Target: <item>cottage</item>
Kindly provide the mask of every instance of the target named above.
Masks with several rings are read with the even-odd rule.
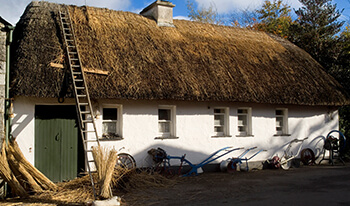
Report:
[[[132,155],[139,167],[152,165],[147,153],[150,148],[161,147],[170,153],[180,155],[186,153],[189,160],[195,163],[201,161],[211,153],[225,146],[246,147],[255,146],[269,150],[255,157],[256,162],[282,152],[286,142],[296,138],[310,137],[303,146],[312,148],[317,155],[322,151],[322,138],[329,130],[338,129],[338,107],[350,102],[342,87],[330,76],[324,72],[321,66],[304,51],[286,40],[266,33],[244,29],[172,19],[173,4],[158,0],[138,14],[99,8],[68,6],[75,32],[75,36],[92,103],[100,144],[110,146]],[[51,178],[58,181],[72,178],[85,169],[82,147],[76,123],[75,104],[67,66],[58,13],[60,5],[41,1],[30,3],[16,26],[12,51],[11,93],[14,99],[12,134],[17,140],[26,158]]]

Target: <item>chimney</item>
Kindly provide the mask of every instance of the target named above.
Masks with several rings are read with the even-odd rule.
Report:
[[[158,26],[163,26],[174,27],[173,22],[173,7],[175,7],[175,5],[168,1],[156,0],[156,1],[141,11],[140,14],[148,18],[154,19],[157,23]]]

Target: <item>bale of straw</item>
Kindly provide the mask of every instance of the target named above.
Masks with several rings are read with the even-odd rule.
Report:
[[[106,171],[104,181],[101,187],[101,192],[100,196],[107,199],[112,197],[113,195],[110,190],[110,186],[116,162],[117,162],[117,152],[113,149],[114,150],[110,150],[106,163]]]
[[[113,149],[109,150],[106,148],[99,146],[93,148],[93,154],[96,166],[96,168],[98,176],[98,181],[100,185],[100,197],[106,199],[111,198],[113,195],[110,189],[110,186],[115,166],[117,159],[117,151]]]
[[[2,178],[3,179],[7,182],[12,189],[14,193],[20,196],[21,197],[28,197],[28,195],[25,190],[21,185],[15,176],[12,172],[10,168],[7,160],[5,148],[6,146],[5,142],[3,139],[2,146],[0,157],[0,174]]]
[[[13,171],[17,170],[20,175],[21,179],[20,181],[26,184],[28,184],[33,191],[38,192],[42,190],[42,189],[39,185],[23,166],[22,164],[21,164],[17,161],[16,160],[12,154],[8,154],[7,156],[9,164],[12,170]]]
[[[55,190],[57,189],[57,185],[55,184],[50,180],[36,168],[28,161],[26,159],[22,153],[16,141],[13,141],[9,143],[7,152],[13,155],[16,160],[20,164],[21,164],[28,173],[33,176],[33,177],[39,184],[43,189],[48,189]]]

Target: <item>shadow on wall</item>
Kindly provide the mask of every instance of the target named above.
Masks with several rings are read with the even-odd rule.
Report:
[[[29,114],[25,114],[19,115],[17,114],[12,120],[12,131],[11,133],[14,138],[16,138],[27,126],[30,123],[32,119]]]
[[[141,161],[137,164],[144,166],[145,167],[149,167],[154,165],[154,163],[152,155],[148,154],[148,150],[160,148],[166,151],[167,155],[174,156],[181,158],[184,154],[186,159],[190,162],[195,165],[208,158],[214,153],[223,148],[216,148],[210,153],[206,153],[198,151],[184,150],[186,149],[177,148],[163,144],[155,144],[147,148],[142,152],[137,154],[132,154],[135,159]],[[209,163],[211,164],[218,163],[220,163],[222,159],[225,159],[238,156],[244,150],[237,150],[230,152],[228,152],[230,149],[226,150],[223,150],[210,158],[209,161],[214,160],[216,160]],[[174,159],[169,163],[173,166],[179,166],[181,162],[179,159]],[[212,166],[208,165],[204,167],[203,168],[205,172],[206,168],[207,168]],[[228,153],[220,158],[218,158],[219,156],[224,154]],[[215,169],[219,169],[219,166],[214,166],[218,168]],[[235,147],[231,148],[234,149]]]
[[[185,158],[193,164],[198,164],[202,161],[209,157],[215,152],[223,148],[212,148],[212,153],[206,153],[204,152],[187,150],[182,148],[178,148],[164,144],[156,144],[144,149],[142,153],[132,154],[137,161],[138,166],[145,167],[149,167],[155,164],[151,155],[148,154],[148,151],[153,148],[154,149],[161,148],[166,151],[167,155],[176,156],[180,157],[186,154]],[[251,151],[244,156],[244,158],[249,158],[262,149],[266,149],[267,151],[260,152],[249,161],[262,163],[266,160],[271,158],[276,155],[282,157],[283,153],[287,148],[291,140],[295,139],[294,137],[290,140],[286,140],[281,143],[276,143],[267,148],[257,145],[257,149]],[[216,159],[210,163],[211,165],[204,166],[202,170],[207,171],[220,170],[219,165],[220,162],[229,158],[235,158],[242,154],[246,149],[253,147],[254,146],[247,146],[242,149],[233,151],[217,159],[215,158],[218,156],[225,153],[225,150],[210,158],[210,160]],[[321,135],[317,137],[310,140],[310,138],[304,141],[301,146],[301,150],[307,148],[312,149],[315,154],[316,159],[321,158],[324,150],[323,147],[325,137]],[[299,147],[301,143],[299,142],[297,143],[293,143],[290,151],[295,155],[298,151]],[[179,166],[181,162],[177,159],[170,162],[171,166]],[[300,158],[300,153],[299,155],[295,158]],[[237,145],[237,147],[232,148],[238,148],[241,146]]]

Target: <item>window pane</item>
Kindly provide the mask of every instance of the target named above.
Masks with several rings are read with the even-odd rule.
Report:
[[[247,114],[247,112],[248,114],[247,109],[238,109],[238,114]]]
[[[283,115],[284,114],[283,110],[276,110],[276,115]]]
[[[214,131],[218,133],[221,132],[222,133],[224,129],[222,126],[215,126],[214,129]]]
[[[103,120],[117,120],[117,108],[103,108]]]
[[[169,109],[159,109],[158,112],[158,119],[161,120],[171,120],[171,110]]]
[[[239,115],[238,118],[238,125],[241,126],[246,126],[247,124],[247,116],[245,115]]]
[[[103,134],[115,134],[117,133],[116,128],[116,122],[104,122],[103,125]]]
[[[241,132],[246,132],[246,128],[248,127],[245,126],[238,126],[238,131]]]
[[[170,133],[170,122],[159,122],[158,127],[159,125],[159,132],[162,133]]]
[[[276,126],[279,127],[283,127],[283,117],[276,117]]]
[[[225,110],[223,109],[214,109],[214,113],[225,113]]]
[[[218,126],[223,125],[224,125],[224,115],[214,115],[214,125]]]

